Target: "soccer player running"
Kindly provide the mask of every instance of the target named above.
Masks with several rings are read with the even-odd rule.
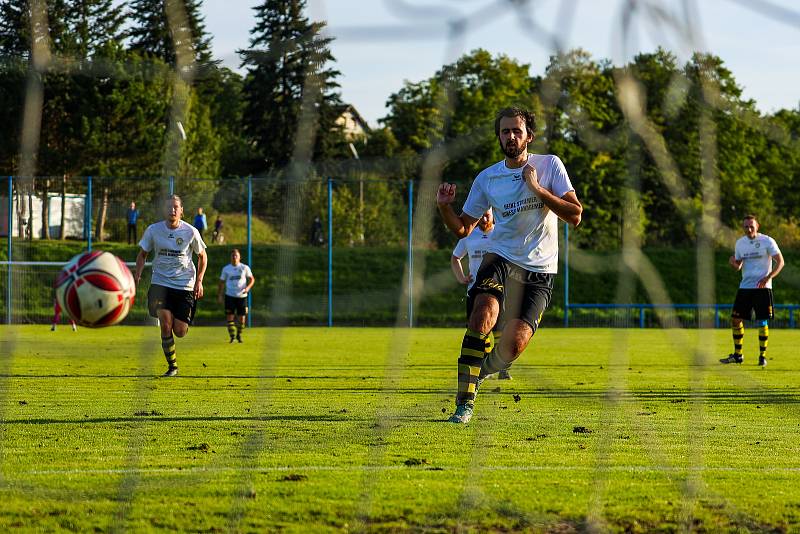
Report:
[[[249,266],[241,262],[241,256],[238,249],[233,249],[231,253],[231,263],[223,267],[218,286],[218,302],[223,304],[223,290],[224,292],[224,305],[228,331],[231,343],[235,340],[242,344],[242,332],[245,327],[245,321],[248,313],[247,296],[254,284],[255,279]],[[234,320],[238,316],[238,323]]]
[[[520,108],[505,108],[498,113],[495,122],[495,131],[505,159],[483,170],[474,181],[460,215],[456,214],[451,205],[455,198],[456,185],[447,183],[441,184],[437,192],[437,207],[447,227],[459,238],[469,236],[482,214],[491,207],[495,215],[495,229],[469,294],[474,300],[458,363],[458,388],[455,413],[448,420],[454,423],[467,423],[472,417],[476,392],[483,378],[508,367],[523,352],[538,327],[542,314],[549,303],[558,262],[558,218],[576,226],[580,223],[583,209],[576,195],[563,164],[557,156],[529,154],[526,147],[534,140],[535,122],[533,114]],[[492,330],[502,309],[505,316],[505,325],[498,350],[493,352]]]
[[[184,212],[181,197],[172,194],[165,202],[165,220],[153,224],[147,227],[139,244],[140,248],[136,261],[135,281],[138,288],[147,255],[154,251],[151,284],[148,294],[148,308],[150,316],[159,318],[162,348],[169,367],[163,376],[171,377],[178,374],[178,370],[174,337],[182,338],[186,335],[195,314],[197,300],[203,297],[203,280],[207,264],[206,246],[196,228],[181,220]],[[196,269],[193,262],[192,252],[198,256]]]
[[[489,208],[481,217],[475,229],[466,237],[459,240],[451,255],[451,267],[456,279],[459,283],[467,286],[467,321],[469,319],[474,302],[468,292],[474,283],[475,277],[488,245],[494,225],[493,211]],[[494,341],[495,351],[502,335],[502,312],[492,331]],[[498,374],[498,379],[512,380],[509,369],[501,369]],[[468,274],[464,273],[461,261],[466,255],[468,259]]]
[[[726,358],[720,359],[720,363],[743,363],[743,354],[744,320],[751,318],[754,311],[756,323],[759,327],[759,357],[758,366],[767,366],[766,355],[769,331],[768,322],[773,316],[773,304],[772,281],[784,267],[784,258],[774,239],[758,232],[760,226],[755,215],[746,215],[743,220],[744,236],[736,241],[734,255],[729,258],[730,265],[736,270],[742,270],[742,280],[737,291],[731,317],[734,351]]]

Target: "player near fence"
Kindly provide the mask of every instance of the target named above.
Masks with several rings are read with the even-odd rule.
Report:
[[[479,267],[486,252],[494,225],[493,211],[489,209],[481,217],[477,224],[477,228],[472,231],[468,236],[459,240],[451,256],[451,267],[456,279],[459,283],[467,286],[467,297],[466,316],[468,322],[475,300],[469,295],[469,290],[473,285]],[[502,335],[502,312],[492,331],[496,350]],[[502,369],[498,374],[498,378],[508,380],[512,378],[508,369]],[[468,270],[466,274],[463,269],[462,261],[463,257],[468,257]]]
[[[730,265],[736,270],[741,270],[742,278],[734,302],[731,319],[734,352],[719,361],[723,363],[743,363],[744,321],[754,316],[759,329],[759,366],[767,366],[766,356],[769,332],[768,323],[773,316],[773,304],[772,281],[784,267],[785,261],[775,239],[758,232],[760,226],[755,215],[746,215],[743,220],[744,236],[736,241],[734,255],[729,258]]]
[[[222,305],[224,293],[224,307],[226,316],[227,328],[231,344],[235,340],[242,344],[242,332],[245,327],[248,311],[247,295],[255,283],[255,279],[249,266],[241,262],[241,256],[238,249],[233,249],[231,253],[231,262],[222,269],[218,286],[218,302]]]
[[[195,315],[197,300],[203,297],[203,281],[207,264],[206,246],[196,228],[181,220],[184,212],[181,197],[172,194],[165,202],[165,219],[147,227],[139,244],[140,250],[136,258],[135,281],[138,288],[147,255],[153,252],[151,285],[148,294],[148,309],[150,316],[159,318],[162,348],[169,367],[163,376],[175,376],[178,372],[175,337],[181,338],[186,335]],[[193,262],[193,254],[197,255],[197,269]]]
[[[479,172],[472,185],[460,216],[452,208],[457,186],[447,183],[440,184],[437,193],[437,207],[447,227],[460,239],[468,236],[486,209],[494,209],[495,225],[490,243],[469,293],[475,299],[467,330],[463,339],[458,365],[458,391],[456,397],[456,410],[449,420],[455,423],[466,423],[472,418],[476,392],[483,378],[508,367],[524,350],[538,327],[542,314],[549,303],[558,263],[558,218],[577,226],[581,219],[582,209],[563,164],[557,156],[529,154],[527,148],[534,138],[535,118],[529,111],[518,108],[505,108],[498,113],[495,122],[495,131],[505,159]],[[494,352],[492,330],[503,308],[506,322],[498,349]]]

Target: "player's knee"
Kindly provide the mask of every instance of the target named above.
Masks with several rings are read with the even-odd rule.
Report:
[[[188,330],[188,325],[177,320],[173,326],[173,334],[177,337],[182,338],[187,334]]]
[[[527,347],[533,334],[533,330],[528,324],[523,321],[515,320],[504,332],[500,344],[500,355],[503,360],[510,363],[517,359]]]

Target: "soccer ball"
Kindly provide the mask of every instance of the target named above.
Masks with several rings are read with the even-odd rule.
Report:
[[[57,300],[61,306],[78,324],[89,327],[102,327],[117,324],[125,318],[134,302],[135,294],[135,284],[130,271],[123,261],[109,252],[93,251],[76,255],[65,265],[57,277],[54,284]]]

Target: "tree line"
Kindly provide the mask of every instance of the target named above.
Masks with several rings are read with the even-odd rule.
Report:
[[[344,108],[330,38],[323,35],[324,23],[307,19],[305,0],[265,0],[255,7],[248,49],[238,50],[242,73],[227,68],[213,55],[201,12],[201,0],[131,0],[123,4],[109,0],[0,0],[0,119],[5,127],[0,143],[0,173],[33,178],[19,183],[45,198],[53,188],[64,190],[69,176],[105,176],[95,219],[101,226],[108,203],[123,196],[130,178],[157,196],[165,176],[211,179],[194,182],[196,188],[224,188],[226,179],[249,175],[282,178],[254,192],[255,212],[280,204],[292,182],[309,187],[308,202],[314,205],[297,223],[307,226],[316,214],[324,216],[324,188],[309,185],[309,178],[331,176],[351,179],[338,187],[334,209],[342,217],[335,237],[348,242],[381,243],[403,240],[394,221],[404,215],[405,183],[452,181],[464,192],[479,170],[502,158],[493,130],[494,115],[502,106],[517,105],[533,109],[538,119],[534,151],[554,153],[562,158],[586,209],[583,223],[573,239],[582,247],[617,249],[628,235],[645,245],[678,245],[737,226],[743,213],[757,212],[765,226],[791,244],[800,243],[800,109],[762,113],[743,93],[721,58],[697,53],[683,65],[667,50],[642,53],[620,66],[577,49],[552,56],[546,66],[525,64],[506,56],[475,49],[422,81],[408,81],[387,99],[387,115],[360,137],[349,136],[336,121]],[[441,225],[435,225],[430,240],[445,247],[453,243]],[[357,189],[363,179],[378,180],[365,189]],[[361,158],[355,162],[350,143]]]

